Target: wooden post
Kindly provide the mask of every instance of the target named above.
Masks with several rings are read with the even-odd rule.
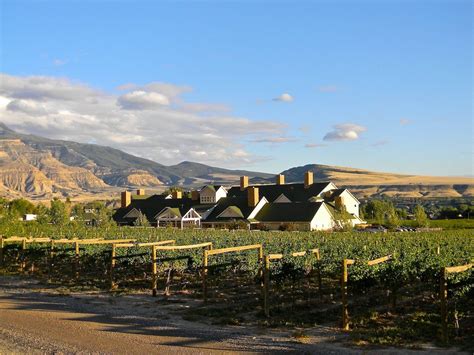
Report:
[[[0,266],[3,266],[4,260],[4,241],[3,236],[0,236]]]
[[[342,329],[345,330],[349,330],[349,325],[348,302],[348,289],[347,285],[348,281],[348,263],[347,259],[344,259],[342,265],[342,277],[341,282],[342,304]]]
[[[54,255],[55,251],[54,253],[55,244],[54,240],[51,240],[50,245],[50,257],[53,258],[54,256]]]
[[[74,269],[75,277],[78,278],[79,276],[79,262],[80,250],[79,243],[77,240],[75,243],[75,262],[74,266],[75,270]]]
[[[203,252],[203,256],[202,275],[203,297],[204,302],[206,303],[207,301],[207,283],[208,263],[208,252],[209,252],[206,248]]]
[[[261,245],[258,251],[259,251],[258,259],[259,267],[259,276],[262,289],[264,286],[264,274],[263,270],[264,266],[264,261],[263,248]]]
[[[269,299],[270,279],[270,258],[267,254],[267,256],[265,256],[264,269],[264,313],[266,317],[270,317],[269,304]]]
[[[155,297],[157,296],[157,251],[156,246],[152,246],[152,296]]]
[[[24,270],[26,266],[26,252],[25,252],[27,247],[26,244],[26,239],[25,237],[22,241],[21,253],[22,257],[21,267],[21,271],[25,271]]]
[[[109,273],[110,283],[110,289],[112,290],[116,288],[116,286],[114,282],[114,270],[116,262],[115,258],[116,256],[116,245],[114,244],[112,244],[111,256],[111,260]]]
[[[447,298],[448,294],[447,289],[447,271],[446,267],[441,268],[440,287],[440,297],[441,319],[441,336],[444,343],[448,343],[448,321],[447,302]]]
[[[322,298],[322,286],[321,267],[321,261],[319,250],[318,251],[316,255],[317,261],[317,273],[318,289],[320,298]]]

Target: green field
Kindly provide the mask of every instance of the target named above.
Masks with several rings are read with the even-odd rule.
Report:
[[[437,228],[450,229],[448,230],[455,229],[474,229],[474,219],[442,219],[438,220],[429,220],[429,228]],[[400,225],[407,226],[416,227],[416,221],[412,220],[403,220]]]
[[[177,245],[192,244],[211,241],[216,248],[262,243],[265,254],[284,253],[284,259],[271,263],[271,318],[266,318],[262,315],[259,286],[260,269],[257,253],[224,254],[209,260],[209,289],[211,301],[204,306],[192,308],[182,316],[192,319],[210,319],[214,322],[295,326],[307,326],[322,324],[339,327],[341,317],[340,301],[341,297],[340,280],[342,259],[356,259],[356,264],[349,266],[349,311],[351,322],[351,340],[357,344],[384,344],[411,346],[420,342],[438,341],[439,337],[440,321],[438,296],[441,267],[469,264],[474,258],[474,236],[471,230],[452,230],[436,232],[396,233],[342,233],[233,231],[209,230],[184,230],[128,227],[97,229],[71,225],[62,229],[32,223],[12,226],[1,226],[0,234],[4,236],[23,236],[61,238],[134,238],[143,242],[173,239]],[[70,247],[57,247],[53,271],[51,269],[47,246],[31,244],[25,252],[14,245],[6,246],[4,272],[17,272],[20,260],[29,265],[35,262],[35,274],[54,284],[106,290],[111,245],[81,246],[79,277],[73,277],[77,266]],[[158,252],[159,290],[167,286],[175,296],[201,298],[200,272],[202,264],[202,249],[189,251]],[[472,314],[474,282],[472,270],[449,276],[449,332],[451,341],[468,348],[473,346],[474,323]],[[147,249],[133,248],[117,249],[117,263],[114,276],[121,292],[149,291],[151,255]],[[311,257],[290,257],[292,252],[314,249],[320,249],[321,260]],[[369,267],[366,261],[391,254],[391,261]],[[320,290],[316,274],[321,274],[322,284]]]

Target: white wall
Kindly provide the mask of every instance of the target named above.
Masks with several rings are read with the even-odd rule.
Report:
[[[359,216],[359,206],[360,204],[358,200],[356,199],[346,190],[340,195],[343,199],[343,203],[345,206],[347,212],[354,215]]]
[[[204,187],[200,192],[200,203],[203,204],[212,203],[216,203],[220,198],[224,198],[227,196],[227,192],[223,187],[219,188],[219,190],[215,191],[214,190],[207,187]]]
[[[319,210],[318,210],[310,224],[311,226],[311,230],[328,230],[333,228],[334,226],[334,221],[332,216],[328,209],[323,204]]]
[[[227,197],[227,191],[223,188],[221,187],[217,192],[216,190],[215,201],[216,202],[220,201],[219,200],[219,199]]]

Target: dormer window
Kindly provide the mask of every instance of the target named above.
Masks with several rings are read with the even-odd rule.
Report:
[[[207,185],[201,189],[199,194],[200,196],[200,203],[203,204],[207,204],[216,203],[219,199],[227,196],[227,191],[221,186]]]

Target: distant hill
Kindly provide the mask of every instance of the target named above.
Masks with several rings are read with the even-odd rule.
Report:
[[[97,145],[49,139],[33,135],[19,134],[0,122],[0,195],[10,197],[24,197],[41,200],[69,196],[76,199],[85,198],[89,199],[116,196],[121,189],[143,187],[153,191],[162,190],[169,186],[179,185],[189,187],[195,187],[210,183],[226,185],[238,184],[240,175],[248,175],[253,183],[274,183],[274,175],[265,173],[240,170],[230,170],[187,161],[171,166],[166,166],[150,160],[137,157],[113,148]],[[349,187],[358,198],[373,197],[474,197],[474,178],[438,177],[381,173],[359,169],[313,164],[297,167],[283,171],[287,182],[303,182],[304,173],[309,170],[314,172],[315,181],[333,181],[337,186]]]
[[[53,196],[75,196],[84,193],[96,193],[111,190],[115,187],[126,188],[141,187],[158,188],[166,186],[181,185],[192,186],[211,182],[217,184],[234,184],[238,182],[239,176],[244,174],[255,178],[270,178],[271,174],[247,171],[222,169],[192,162],[184,162],[171,166],[166,166],[150,160],[137,157],[113,148],[92,144],[84,144],[60,140],[54,140],[32,135],[21,134],[10,129],[0,122],[0,194],[8,196],[25,196],[31,198],[49,198]]]
[[[285,176],[287,182],[299,182],[303,181],[305,171],[312,171],[314,174],[314,179],[322,181],[332,181],[337,185],[349,188],[358,198],[379,197],[412,198],[424,198],[432,197],[441,198],[474,197],[474,179],[466,177],[443,177],[397,174],[376,172],[360,169],[313,164],[303,166],[295,167],[282,172]]]

